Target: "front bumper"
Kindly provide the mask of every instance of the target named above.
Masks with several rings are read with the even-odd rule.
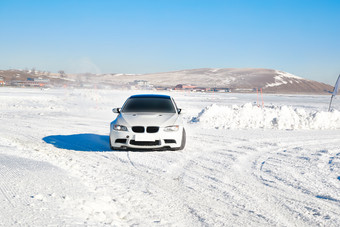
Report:
[[[127,148],[138,149],[146,149],[151,150],[149,149],[178,148],[181,146],[182,140],[182,135],[183,127],[180,127],[178,131],[172,132],[165,132],[162,128],[156,133],[148,133],[146,132],[142,133],[138,133],[132,132],[131,128],[128,128],[129,131],[116,131],[111,129],[110,133],[110,137],[111,147],[121,149]]]

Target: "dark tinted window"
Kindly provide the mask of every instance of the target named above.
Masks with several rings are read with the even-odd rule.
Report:
[[[157,98],[131,98],[126,101],[126,103],[123,108],[122,112],[153,112],[170,113],[174,113],[176,112],[174,107],[171,101],[171,99]]]

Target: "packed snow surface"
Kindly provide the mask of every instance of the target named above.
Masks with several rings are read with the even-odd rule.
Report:
[[[262,107],[248,103],[241,106],[236,105],[230,106],[221,106],[213,104],[203,109],[197,116],[192,118],[191,122],[195,123],[196,122],[203,124],[207,127],[214,128],[239,129],[254,129],[258,128],[275,129],[340,129],[340,112],[334,109],[332,112],[320,111],[307,111],[303,108],[295,108],[291,106],[268,106]]]
[[[115,117],[111,109],[122,105],[130,95],[147,92],[142,91],[78,90],[52,89],[48,90],[0,88],[0,226],[199,226],[340,226],[340,142],[339,117],[340,103],[337,97],[333,103],[333,112],[327,113],[329,96],[264,95],[264,109],[253,104],[258,97],[252,94],[165,93],[173,96],[179,107],[184,109],[182,115],[187,124],[187,147],[182,151],[147,152],[143,151],[110,151],[109,146],[109,124]]]

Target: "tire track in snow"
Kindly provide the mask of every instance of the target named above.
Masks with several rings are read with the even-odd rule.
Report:
[[[138,152],[134,153],[133,151],[129,161],[133,160],[135,168],[139,168],[138,171],[141,172],[146,172],[144,169],[148,171],[145,175],[138,173],[138,174],[128,168],[131,173],[131,177],[135,176],[139,176],[139,178],[144,178],[144,180],[149,182],[149,188],[161,188],[158,190],[163,190],[164,194],[171,192],[176,195],[183,193],[186,196],[178,197],[188,204],[193,204],[195,205],[185,207],[184,202],[178,201],[178,204],[182,204],[182,210],[185,214],[189,209],[193,216],[199,217],[199,221],[205,220],[209,223],[216,223],[214,222],[209,222],[210,220],[217,219],[222,212],[220,211],[216,211],[209,216],[207,215],[208,211],[205,211],[206,203],[207,199],[203,197],[209,196],[209,189],[208,193],[200,192],[203,196],[199,196],[195,195],[198,202],[194,200],[193,196],[187,196],[191,193],[184,193],[182,192],[188,189],[183,189],[183,178],[189,178],[188,172],[192,172],[195,173],[192,178],[193,180],[202,178],[199,175],[203,172],[197,172],[193,171],[198,165],[209,166],[209,162],[207,163],[202,163],[202,157],[209,155],[208,161],[211,159],[212,164],[219,164],[219,160],[216,160],[210,155],[218,153],[225,153],[222,147],[227,146],[235,148],[237,149],[233,150],[228,150],[231,152],[227,152],[228,156],[226,160],[234,161],[241,155],[245,155],[252,149],[248,149],[254,145],[252,141],[236,140],[231,143],[226,143],[226,145],[222,145],[218,146],[221,150],[214,149],[211,151],[202,153],[196,151],[203,148],[200,146],[213,147],[210,145],[212,140],[208,139],[201,138],[198,136],[195,141],[203,141],[203,144],[197,145],[186,150],[184,154],[192,153],[196,152],[197,157],[190,156],[193,154],[187,155],[187,158],[182,159],[178,160],[180,164],[177,163],[177,167],[168,169],[171,174],[164,180],[164,176],[160,175],[159,180],[155,180],[154,177],[149,178],[151,174],[156,175],[156,178],[158,172],[153,170],[152,166],[148,163],[144,166],[134,162],[134,157]],[[244,215],[248,214],[256,217],[254,218],[247,218],[253,223],[270,223],[270,221],[263,216],[264,215],[253,213],[255,212],[248,209],[244,209],[241,204],[233,206],[228,206],[226,201],[214,205],[217,207],[230,207],[227,209],[234,209],[234,212],[238,210],[245,213]],[[93,155],[89,154],[85,154],[87,160],[81,166],[88,166],[89,163],[93,163],[97,162],[97,158],[92,158]],[[133,198],[136,196],[129,197],[120,200],[121,203],[130,203],[133,201],[138,201],[139,198]],[[167,182],[170,178],[175,179],[181,179],[178,186],[172,182]],[[130,206],[132,213],[138,207],[140,208],[139,202],[138,202],[134,209],[134,205]],[[121,156],[119,162],[125,163],[129,163],[128,157],[125,161]],[[200,185],[204,186],[206,182],[200,180]],[[231,189],[234,188],[234,190],[239,190],[237,187],[232,187],[228,184]],[[110,153],[106,156],[109,156],[115,155],[115,153]],[[221,214],[219,220],[225,220]],[[159,203],[164,202],[164,198],[158,202]],[[191,212],[194,210],[189,208],[195,206],[194,212]],[[144,211],[150,209],[144,207]],[[76,161],[82,163],[82,160],[78,160]],[[154,153],[149,153],[148,156],[152,155]],[[262,222],[257,219],[263,219],[263,222]],[[293,213],[294,209],[289,211]],[[238,222],[232,219],[234,223]],[[95,154],[102,155],[101,153],[97,153]],[[110,159],[109,163],[111,163],[112,160]],[[87,170],[86,174],[90,173]],[[204,201],[202,203],[198,200]],[[115,157],[114,160],[118,160]],[[123,169],[119,170],[123,172]],[[186,188],[189,185],[185,185]],[[146,190],[150,192],[150,189]],[[191,200],[193,202],[187,202]],[[178,207],[181,205],[175,205]],[[222,224],[222,221],[218,223]],[[284,209],[289,209],[289,207]],[[161,180],[162,182],[158,182]],[[229,189],[226,191],[230,191]]]
[[[199,213],[193,211],[195,205],[197,201],[193,201],[187,198],[188,194],[183,193],[183,187],[186,188],[187,187],[181,185],[180,177],[178,173],[181,175],[183,173],[176,170],[182,170],[181,166],[185,166],[189,163],[192,163],[193,156],[187,155],[187,149],[183,152],[166,152],[156,153],[152,152],[148,153],[136,152],[129,152],[129,159],[134,163],[134,167],[138,172],[137,179],[142,179],[144,186],[146,192],[155,194],[155,191],[161,191],[161,197],[158,203],[160,204],[178,204],[174,207],[180,208],[182,213],[191,214],[195,219]],[[169,154],[170,156],[177,155],[181,158],[184,156],[188,157],[178,160],[174,160],[170,166],[165,166],[164,171],[161,169],[150,168],[150,163],[135,163],[135,156],[137,161],[140,155],[155,156],[156,160],[151,163],[157,162],[158,158],[163,156],[163,154]],[[199,156],[203,155],[202,153],[196,152],[195,156]],[[185,192],[189,190],[189,194],[192,193],[192,189],[185,189]],[[137,174],[132,171],[133,175]],[[203,196],[200,200],[204,200]],[[175,161],[180,161],[179,164]],[[105,156],[109,156],[106,153]],[[190,200],[193,202],[187,202]],[[168,202],[165,203],[164,200]],[[203,205],[206,207],[206,204]]]
[[[16,187],[17,184],[20,184],[20,181],[25,177],[23,173],[24,169],[25,170],[22,166],[23,163],[18,161],[17,157],[0,154],[0,190],[8,202],[11,207],[15,207],[19,204],[29,204],[29,202],[26,197],[18,197],[19,192],[17,188]]]
[[[211,193],[211,189],[207,188],[206,192],[200,190],[195,186],[204,187],[207,182],[205,181],[201,181],[202,177],[200,171],[193,175],[190,173],[195,173],[196,169],[202,164],[202,159],[207,153],[196,152],[196,157],[192,156],[178,166],[177,167],[175,172],[172,171],[170,175],[159,174],[157,182],[154,178],[147,181],[152,183],[152,187],[162,187],[169,194],[175,194],[189,210],[195,217],[199,217],[199,221],[205,220],[210,224],[216,224],[223,225],[223,220],[225,217],[224,209],[228,209],[228,205],[227,202],[215,199],[216,193]],[[199,178],[199,185],[192,185],[192,183],[187,184],[187,178],[191,178],[189,182],[196,182]],[[220,187],[227,187],[232,188],[232,186],[230,185],[225,184]],[[190,152],[192,148],[187,148],[184,153]],[[215,184],[218,179],[214,178],[210,178]],[[266,219],[261,223],[269,222]],[[209,204],[209,208],[207,211],[207,204]],[[146,165],[144,169],[148,169]],[[234,207],[229,207],[230,208],[236,208]],[[210,164],[203,166],[204,167]],[[185,181],[182,179],[185,178]]]
[[[239,172],[249,172],[250,177],[247,177],[247,174],[240,176],[234,176],[237,181],[234,184],[239,184],[243,186],[241,188],[247,186],[247,190],[243,190],[244,196],[249,199],[250,198],[250,201],[253,200],[251,199],[254,196],[254,193],[251,193],[252,191],[256,191],[257,188],[263,188],[262,181],[260,178],[258,180],[256,176],[250,173],[255,172],[256,173],[258,164],[255,163],[263,163],[264,161],[258,161],[265,158],[262,157],[273,155],[277,151],[275,151],[279,146],[282,146],[282,144],[267,142],[264,140],[258,143],[256,146],[261,148],[259,151],[261,151],[259,156],[250,157],[248,161],[249,164],[244,163],[244,160],[238,164],[239,166],[249,166],[247,168],[241,168]],[[266,190],[272,190],[267,200],[275,199],[269,205],[264,207],[266,207],[267,212],[263,212],[266,215],[272,213],[273,210],[271,205],[278,206],[278,209],[280,211],[275,213],[283,212],[285,214],[282,216],[280,223],[282,224],[289,220],[290,217],[290,221],[288,223],[295,223],[299,219],[296,219],[297,216],[302,216],[303,219],[304,210],[297,212],[294,209],[285,205],[283,201],[280,200],[283,198],[294,201],[294,195],[293,198],[287,194],[287,191],[291,191],[288,188],[287,191],[282,192],[281,189],[269,189],[265,187],[265,190],[258,195],[254,201],[255,204],[258,203],[257,198],[263,198],[263,195],[267,194]],[[236,152],[231,152],[239,156],[240,155],[250,153],[249,148],[255,145],[253,141],[244,141],[242,142],[243,145],[237,149],[237,146],[234,146],[238,144],[237,139],[234,145],[233,143],[230,144],[229,142],[228,147],[236,147],[237,151]],[[313,223],[315,220],[306,218],[304,219],[304,222],[301,222],[302,225],[306,222]],[[296,200],[303,204],[304,200],[299,199],[300,195],[297,195]],[[271,217],[275,224],[275,220],[277,220],[276,214]],[[326,210],[332,210],[332,207],[325,207]],[[256,184],[254,187],[248,187],[252,185],[254,181]],[[250,143],[250,146],[246,146],[244,144]],[[304,198],[308,201],[309,197]],[[263,205],[260,206],[261,209],[263,209]],[[280,196],[275,196],[278,193]],[[235,168],[231,168],[232,171]],[[240,150],[241,149],[245,150],[245,151]],[[256,190],[251,190],[251,188]],[[261,166],[258,168],[261,169]],[[201,185],[204,185],[203,182]],[[241,191],[238,191],[239,194]],[[335,223],[338,222],[335,220]],[[281,199],[279,199],[281,195]],[[245,179],[242,180],[245,177]],[[248,179],[247,181],[245,179]],[[264,204],[267,203],[267,201]]]
[[[284,205],[292,214],[292,216],[297,216],[306,223],[314,224],[317,222],[322,223],[326,219],[333,217],[328,223],[336,223],[340,221],[337,217],[339,217],[340,212],[336,212],[337,208],[332,204],[328,202],[321,202],[317,200],[318,196],[313,188],[307,189],[298,182],[303,182],[307,183],[306,186],[310,184],[313,181],[296,178],[299,174],[297,170],[302,169],[306,169],[309,165],[313,165],[309,162],[317,163],[321,162],[317,160],[310,160],[313,156],[305,157],[300,157],[300,153],[305,153],[309,151],[305,151],[306,147],[305,145],[303,150],[298,149],[300,144],[288,143],[290,144],[282,144],[273,147],[271,152],[260,158],[254,165],[254,176],[261,182],[269,188],[275,188],[278,196],[286,201]],[[318,146],[329,147],[329,141],[325,141],[321,143],[318,141],[313,140],[311,141],[304,141],[304,143],[308,143],[310,147]],[[289,176],[280,174],[277,170],[282,168],[283,166],[285,171],[288,168],[294,168],[293,175]],[[322,210],[321,214],[317,212],[311,213],[309,207],[321,207],[319,210]],[[288,158],[289,149],[290,150],[294,151]],[[295,161],[301,160],[299,164]],[[287,193],[288,190],[292,193]],[[278,177],[282,175],[283,178]],[[328,175],[324,177],[327,179]],[[314,155],[314,152],[310,151]],[[317,152],[316,155],[320,155]]]

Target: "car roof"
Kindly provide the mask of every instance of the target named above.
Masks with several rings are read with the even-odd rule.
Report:
[[[170,99],[171,97],[167,95],[153,94],[141,94],[137,95],[134,95],[129,98],[155,98],[166,99]]]

